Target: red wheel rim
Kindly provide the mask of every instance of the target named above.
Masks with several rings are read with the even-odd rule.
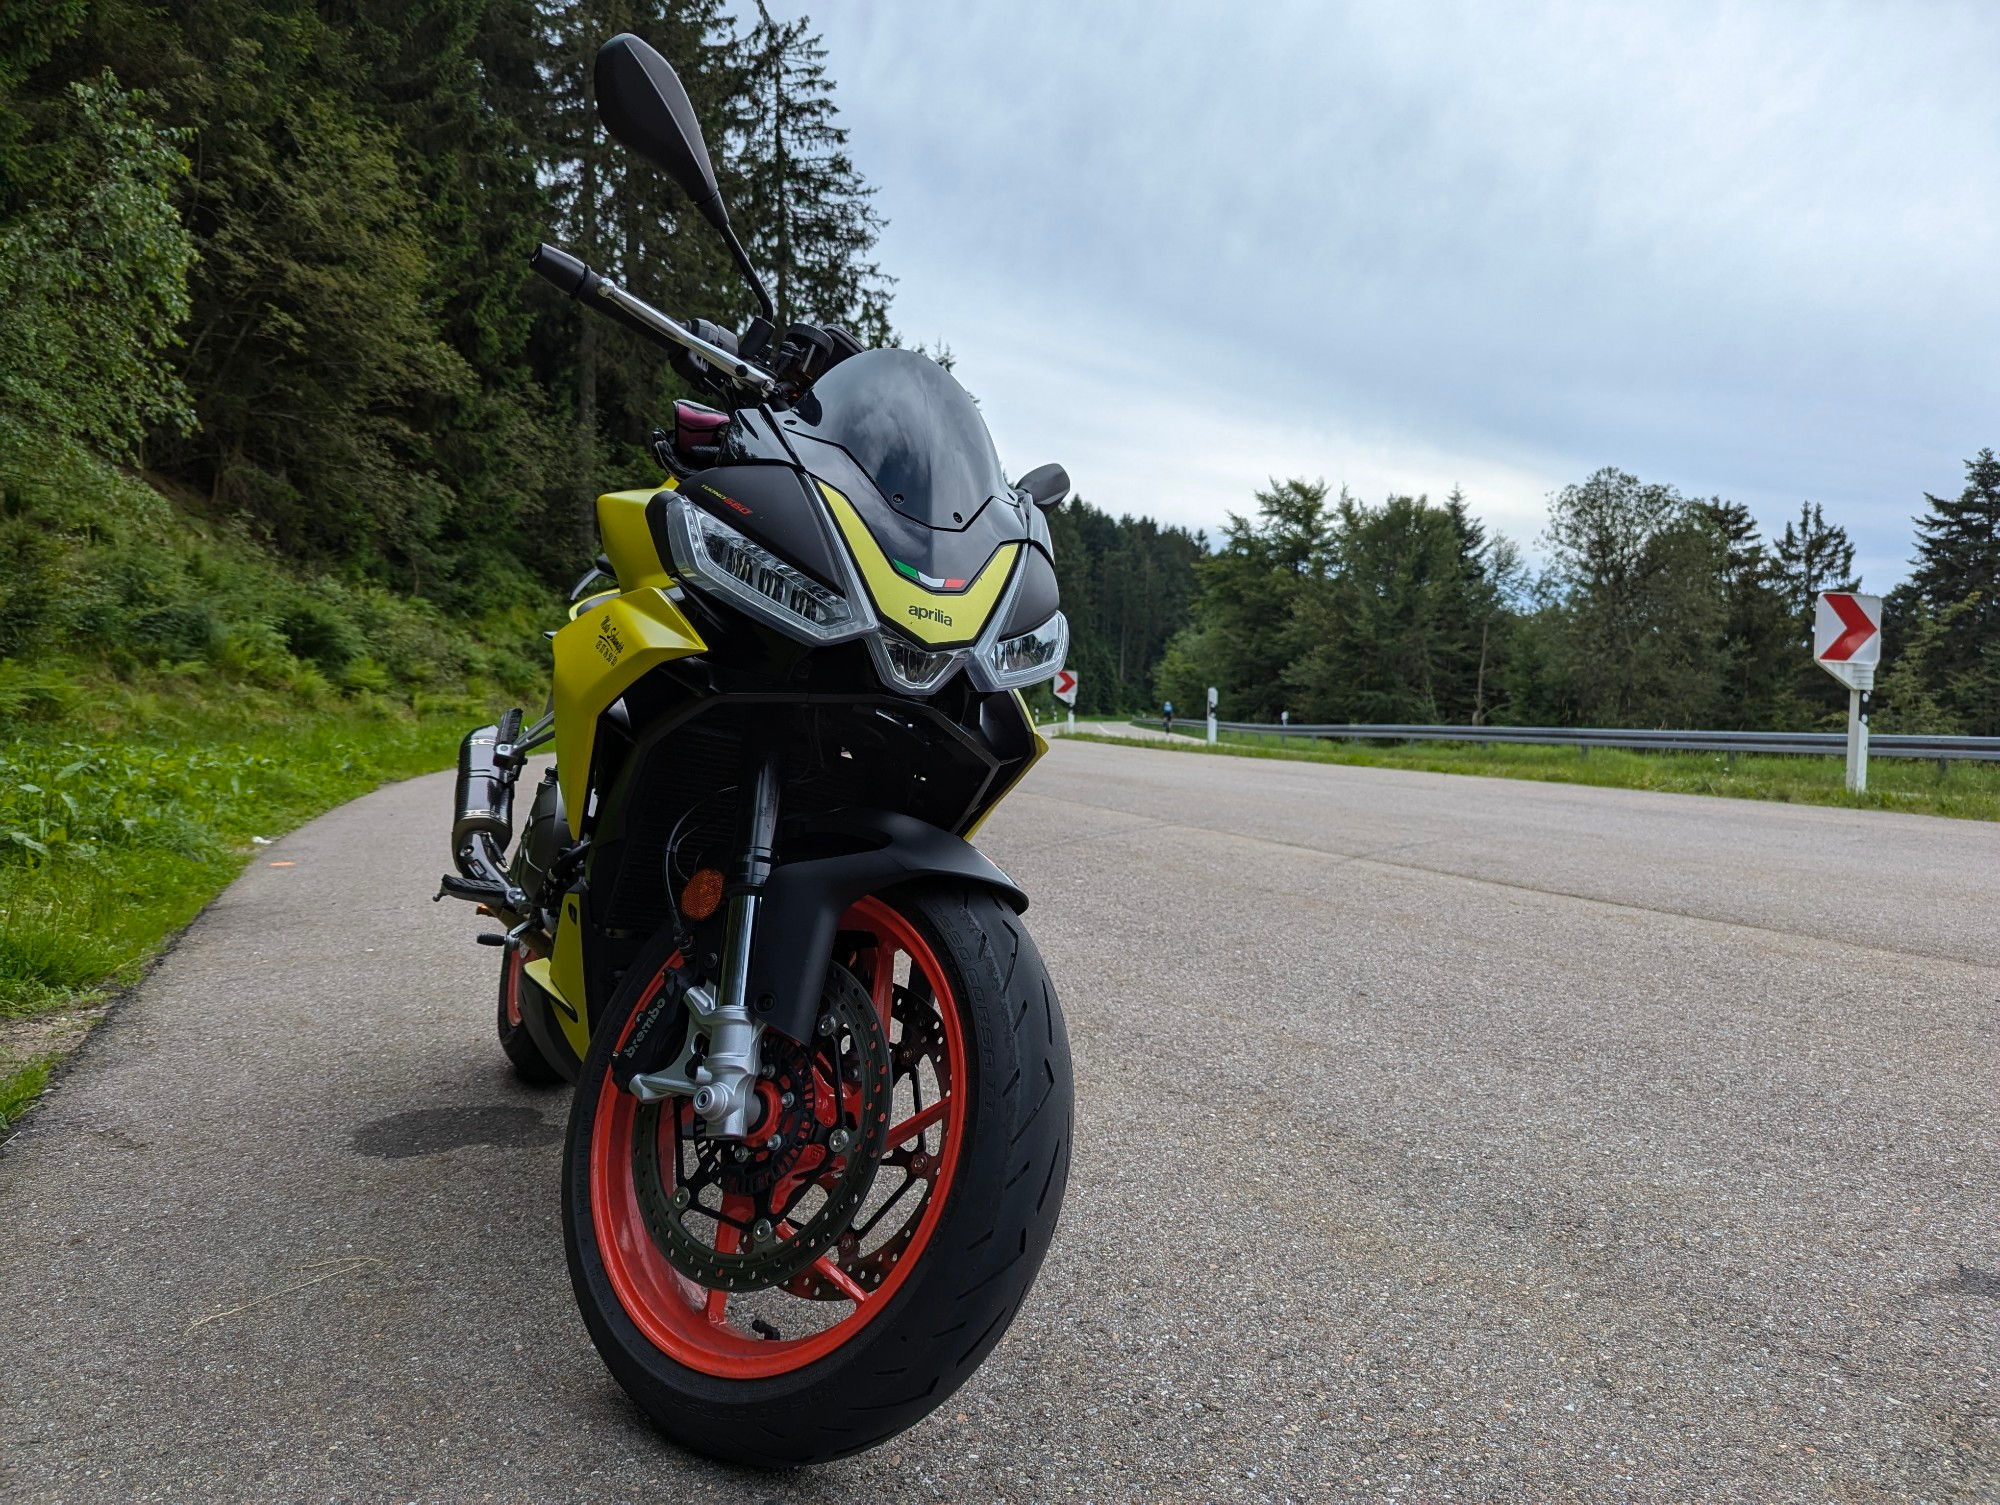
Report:
[[[762,1378],[798,1370],[850,1342],[887,1306],[922,1256],[946,1205],[965,1134],[968,1058],[956,999],[930,945],[906,918],[879,900],[863,899],[843,916],[841,931],[871,934],[876,945],[859,953],[855,970],[888,1030],[892,1054],[918,1031],[934,1028],[942,1038],[944,1070],[936,1072],[935,1100],[892,1116],[885,1170],[891,1162],[922,1167],[863,1217],[881,1220],[914,1184],[924,1185],[920,1203],[895,1224],[870,1258],[889,1260],[887,1272],[872,1288],[858,1283],[830,1250],[806,1274],[851,1309],[816,1331],[794,1338],[761,1336],[732,1318],[728,1293],[702,1287],[678,1271],[661,1253],[641,1213],[632,1149],[638,1102],[605,1077],[592,1130],[590,1176],[592,1219],[599,1255],[622,1309],[647,1339],[672,1359],[699,1372],[730,1380]],[[757,1297],[825,1314],[832,1302],[792,1296],[777,1287]],[[656,978],[624,1024],[627,1032],[662,981]],[[909,986],[896,985],[897,958],[909,959]],[[718,1226],[717,1247],[733,1248],[733,1229]],[[942,1131],[935,1151],[928,1148],[932,1128]],[[919,977],[928,985],[928,998],[916,987]],[[934,1009],[935,1023],[919,1014]]]

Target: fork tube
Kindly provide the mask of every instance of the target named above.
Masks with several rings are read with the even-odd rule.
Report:
[[[721,1001],[724,1007],[742,1007],[746,1001],[749,952],[762,891],[772,871],[779,810],[779,759],[775,750],[765,750],[758,756],[756,767],[744,791],[739,820],[738,857],[728,886],[729,904],[726,918]]]
[[[706,1070],[712,1083],[697,1091],[693,1102],[715,1137],[741,1137],[752,1127],[748,1118],[759,1067],[759,1027],[752,1022],[746,999],[750,957],[762,891],[772,869],[779,807],[780,761],[774,748],[763,750],[745,790],[741,807],[737,861],[728,889],[720,998],[714,1015]]]

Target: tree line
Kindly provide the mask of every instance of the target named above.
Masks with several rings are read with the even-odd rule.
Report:
[[[319,575],[464,613],[537,598],[594,553],[589,500],[607,485],[655,480],[645,441],[682,386],[659,350],[580,311],[525,270],[536,240],[557,239],[659,306],[737,324],[751,307],[720,246],[672,187],[610,143],[596,125],[590,62],[605,37],[633,29],[674,59],[705,125],[736,223],[772,282],[782,315],[840,322],[875,344],[894,339],[870,189],[849,155],[822,49],[806,21],[735,20],[714,0],[13,0],[0,23],[0,658],[54,649],[104,617],[132,616],[131,653],[180,661],[217,637],[199,618],[200,580],[164,584],[138,544],[145,518],[107,519],[83,455],[133,465],[191,516],[256,541]],[[1841,691],[1808,662],[1812,594],[1855,583],[1848,536],[1812,505],[1767,538],[1742,507],[1606,469],[1553,496],[1539,570],[1476,519],[1465,497],[1392,496],[1375,505],[1300,479],[1274,483],[1213,539],[1073,501],[1050,516],[1084,711],[1197,706],[1212,683],[1230,718],[1784,728],[1824,725],[1841,715]],[[1926,497],[1911,580],[1890,593],[1878,727],[2000,734],[2000,462],[1982,450],[1957,497]],[[334,666],[354,657],[309,602],[277,613],[275,650]]]
[[[1811,661],[1813,600],[1822,589],[1857,589],[1850,538],[1810,502],[1775,536],[1764,536],[1742,504],[1699,498],[1609,467],[1551,496],[1540,570],[1529,570],[1517,548],[1472,517],[1466,497],[1392,496],[1375,506],[1303,479],[1276,482],[1257,495],[1254,517],[1231,515],[1214,550],[1194,559],[1190,620],[1167,641],[1155,675],[1154,695],[1192,713],[1215,685],[1226,719],[1306,722],[1558,725],[1787,730],[1833,727],[1845,716],[1846,692]],[[1925,496],[1910,579],[1888,593],[1873,725],[1882,730],[2000,735],[2000,467],[1989,448],[1967,462],[1959,496]]]
[[[657,348],[593,319],[526,271],[537,240],[560,241],[658,306],[734,324],[752,310],[712,232],[669,183],[610,143],[596,124],[590,61],[611,34],[636,30],[675,61],[702,118],[739,231],[772,281],[782,316],[841,322],[874,343],[887,339],[889,282],[870,255],[880,225],[845,143],[820,45],[806,21],[735,23],[717,0],[18,0],[0,25],[0,302],[0,471],[43,467],[63,444],[134,464],[192,513],[248,532],[285,556],[469,610],[565,579],[595,551],[588,503],[608,483],[657,479],[642,446],[681,386]]]

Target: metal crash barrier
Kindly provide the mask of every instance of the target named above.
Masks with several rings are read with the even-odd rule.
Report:
[[[1574,746],[1586,755],[1591,748],[1788,756],[1846,756],[1848,737],[1841,733],[1561,728],[1504,726],[1262,723],[1217,721],[1218,732],[1285,740],[1300,738],[1331,741],[1448,742],[1478,745],[1527,745]],[[1952,761],[2000,762],[2000,737],[1870,734],[1867,748],[1871,756],[1930,759],[1942,764]],[[1134,717],[1133,726],[1159,728],[1161,719]],[[1198,719],[1187,723],[1188,731],[1198,738],[1205,729]]]

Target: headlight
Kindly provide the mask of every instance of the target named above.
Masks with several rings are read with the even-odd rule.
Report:
[[[975,650],[973,660],[975,681],[983,692],[1019,689],[1053,677],[1062,666],[1067,651],[1069,636],[1066,618],[1059,610],[1040,626],[1030,632],[984,644]]]
[[[883,629],[869,638],[869,646],[879,672],[895,688],[915,693],[928,693],[939,685],[966,655],[963,650],[935,651],[918,646]]]
[[[791,636],[817,642],[834,642],[857,636],[872,624],[842,595],[822,585],[726,523],[697,508],[685,498],[675,498],[667,507],[668,536],[674,564],[683,579],[726,595],[754,615]]]

